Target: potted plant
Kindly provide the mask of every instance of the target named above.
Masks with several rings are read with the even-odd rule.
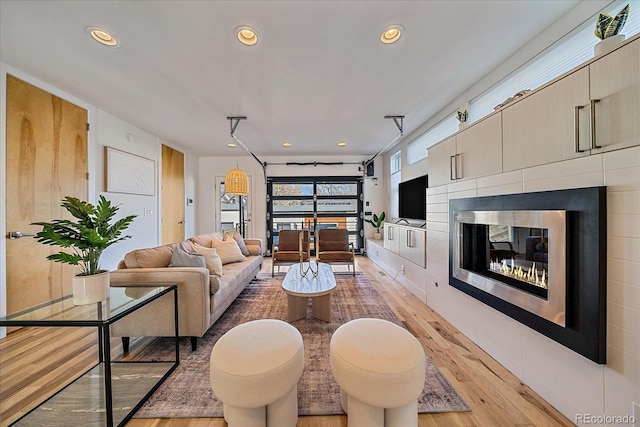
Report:
[[[468,116],[468,110],[466,109],[464,110],[458,110],[456,114],[457,114],[457,118],[459,122],[459,127],[458,125],[459,130],[461,130],[465,128],[467,124]]]
[[[605,13],[600,13],[596,22],[596,27],[594,33],[601,41],[594,46],[594,54],[599,55],[605,53],[626,39],[624,35],[619,34],[625,24],[629,14],[630,8],[629,3],[625,7],[618,12],[615,17]]]
[[[376,240],[380,240],[382,239],[382,235],[380,231],[380,229],[384,220],[386,216],[385,212],[383,211],[379,216],[374,213],[373,215],[373,219],[364,219],[366,220],[364,221],[369,223],[374,227],[376,231],[374,234],[374,239]]]
[[[120,206],[112,205],[104,196],[100,196],[97,206],[73,197],[66,196],[61,204],[76,220],[63,220],[59,219],[48,222],[36,222],[32,224],[42,226],[42,230],[36,234],[35,238],[41,243],[71,249],[71,253],[62,251],[48,256],[48,260],[80,266],[80,273],[73,278],[73,286],[74,304],[78,305],[94,303],[108,298],[110,282],[109,271],[100,269],[100,257],[106,248],[117,242],[130,238],[132,236],[121,236],[122,232],[131,224],[136,215],[130,215],[111,223]]]

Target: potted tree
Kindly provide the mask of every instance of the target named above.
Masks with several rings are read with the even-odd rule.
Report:
[[[600,13],[596,23],[596,27],[594,32],[595,36],[601,40],[594,47],[594,53],[596,56],[607,52],[626,39],[624,35],[619,34],[625,24],[629,14],[630,8],[629,4],[628,4],[617,13],[615,17],[605,13]]]
[[[50,222],[36,222],[32,224],[42,226],[42,230],[36,234],[35,238],[41,243],[71,249],[71,253],[62,251],[48,256],[48,260],[80,266],[80,273],[73,278],[73,302],[77,305],[89,304],[108,299],[110,282],[109,271],[100,269],[100,257],[106,248],[117,242],[130,238],[132,236],[121,236],[122,232],[131,224],[136,215],[129,215],[110,224],[120,206],[113,205],[104,196],[100,196],[97,206],[67,195],[61,204],[76,220],[75,221],[58,219]]]
[[[369,223],[374,227],[376,231],[374,234],[374,239],[376,240],[380,240],[382,239],[382,235],[380,231],[380,229],[384,220],[386,216],[384,211],[378,216],[375,214],[373,214],[373,220],[371,219],[364,219],[366,220],[364,221]]]

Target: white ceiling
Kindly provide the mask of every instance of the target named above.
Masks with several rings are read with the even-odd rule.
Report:
[[[229,149],[229,115],[243,115],[249,118],[239,124],[235,135],[258,156],[299,155],[374,155],[399,134],[395,124],[384,115],[405,115],[404,132],[407,136],[575,5],[578,0],[414,1],[0,1],[0,60],[162,138],[188,148],[196,155],[245,155],[241,148]],[[91,25],[111,31],[123,44],[117,49],[103,47],[91,39],[85,29]],[[259,44],[246,48],[235,39],[234,28],[247,24],[258,30]],[[390,24],[401,24],[406,32],[394,46],[379,43],[380,30]],[[293,148],[282,148],[284,140],[293,143]],[[347,148],[338,148],[337,141],[347,141]]]

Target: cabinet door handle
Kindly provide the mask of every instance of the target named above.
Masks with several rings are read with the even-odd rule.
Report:
[[[455,155],[455,175],[456,179],[461,179],[462,177],[462,173],[458,174],[458,169],[459,159],[461,156],[461,154],[459,153]]]
[[[412,248],[414,247],[413,240],[413,231],[411,230],[407,230],[408,233],[407,238],[408,243],[408,247]]]
[[[452,181],[456,179],[454,175],[455,162],[456,156],[454,155],[452,156],[450,156],[450,180]],[[456,170],[456,174],[457,176],[457,172]]]
[[[575,128],[574,135],[575,133],[575,152],[577,153],[581,153],[586,151],[588,150],[584,150],[580,149],[580,111],[585,107],[583,106],[575,106],[575,118],[574,122]]]
[[[591,129],[591,148],[594,149],[598,149],[602,147],[598,145],[596,145],[596,116],[595,109],[596,103],[600,102],[600,100],[596,99],[592,99],[590,102],[590,107]]]

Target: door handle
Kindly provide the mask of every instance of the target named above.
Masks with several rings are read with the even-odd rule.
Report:
[[[184,224],[187,222],[184,220],[180,221],[179,220],[178,224]]]
[[[17,239],[24,237],[34,237],[37,235],[33,233],[23,233],[19,231],[10,231],[8,235],[10,240]]]
[[[458,169],[459,160],[458,160],[461,156],[461,154],[459,153],[455,155],[455,177],[456,179],[460,179],[462,178],[462,174],[459,175],[458,172],[459,172]]]
[[[595,109],[596,103],[600,102],[601,101],[597,99],[593,99],[590,101],[591,129],[591,148],[594,149],[598,149],[602,147],[597,145],[596,144],[596,116]]]
[[[580,140],[580,111],[585,107],[583,106],[575,106],[575,115],[574,124],[575,128],[574,132],[575,138],[575,152],[577,153],[581,153],[586,151],[588,150],[584,150],[580,149],[580,144],[579,146]]]
[[[452,181],[456,179],[454,175],[455,160],[456,156],[454,155],[455,156],[450,156],[450,180]],[[456,174],[457,176],[457,172],[456,170]]]

